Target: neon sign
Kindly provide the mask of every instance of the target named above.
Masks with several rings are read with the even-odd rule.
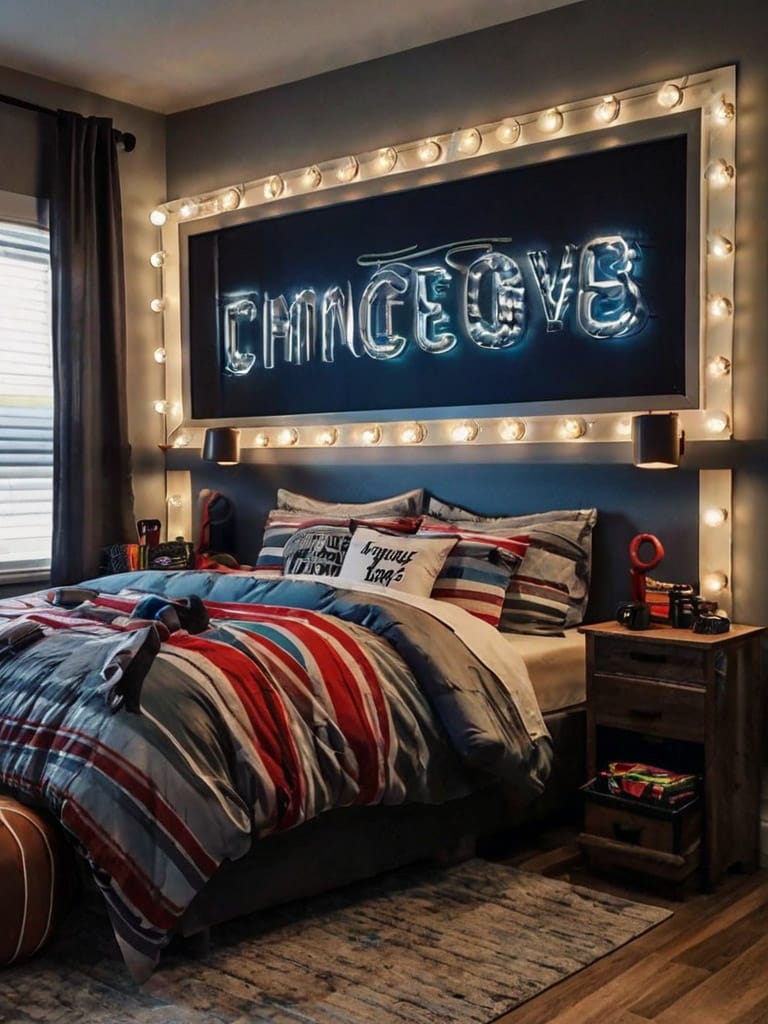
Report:
[[[491,352],[510,349],[523,343],[530,328],[530,303],[539,297],[548,333],[561,332],[572,305],[576,327],[586,336],[600,340],[623,339],[641,332],[650,315],[638,281],[639,246],[616,233],[591,237],[581,244],[566,244],[554,269],[548,250],[533,250],[522,261],[500,250],[511,238],[469,239],[414,252],[415,247],[395,253],[360,255],[357,265],[375,267],[355,303],[351,283],[331,285],[319,294],[312,288],[300,288],[289,301],[284,294],[232,298],[223,304],[223,369],[230,376],[245,376],[255,370],[274,371],[278,349],[284,363],[300,366],[315,360],[333,364],[337,349],[379,361],[396,361],[411,343],[427,354],[444,355],[463,342]],[[257,323],[261,341],[259,354],[241,348],[241,329]],[[459,313],[454,324],[444,305],[451,294]],[[442,252],[444,266],[433,258]]]

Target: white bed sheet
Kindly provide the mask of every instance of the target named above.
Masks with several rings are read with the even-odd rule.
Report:
[[[522,657],[527,667],[533,688],[543,714],[584,703],[586,696],[585,665],[585,636],[575,628],[567,630],[564,637],[528,636],[506,633],[500,634]]]

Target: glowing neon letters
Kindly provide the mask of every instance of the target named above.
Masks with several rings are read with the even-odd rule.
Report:
[[[511,239],[476,239],[448,244],[421,253],[412,250],[360,257],[357,263],[374,267],[355,308],[351,284],[331,286],[319,295],[312,288],[302,288],[288,301],[284,295],[239,297],[223,303],[223,349],[225,373],[238,376],[249,374],[258,363],[257,353],[240,349],[241,329],[260,320],[261,368],[274,370],[277,346],[281,346],[283,362],[302,366],[318,356],[325,363],[333,363],[338,349],[345,349],[357,359],[364,355],[379,361],[397,360],[411,342],[426,353],[439,355],[452,351],[462,340],[486,350],[507,350],[519,345],[531,329],[530,295],[536,293],[543,309],[547,332],[561,331],[573,301],[575,324],[585,335],[600,340],[622,339],[642,331],[650,315],[635,275],[640,249],[617,234],[597,236],[580,245],[565,244],[555,268],[547,250],[530,251],[522,264],[494,246]],[[448,298],[458,311],[458,324],[454,326],[445,308]],[[435,261],[417,262],[443,249],[445,267]]]

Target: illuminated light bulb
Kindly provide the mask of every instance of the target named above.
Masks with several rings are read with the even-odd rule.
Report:
[[[502,439],[506,442],[520,441],[524,438],[526,431],[526,426],[524,421],[520,419],[515,418],[504,420],[499,427],[499,433]]]
[[[460,152],[465,155],[473,155],[477,153],[482,144],[482,136],[478,129],[472,128],[470,129],[461,131],[457,133],[457,147]]]
[[[733,311],[733,306],[730,300],[721,295],[711,295],[707,301],[707,308],[709,313],[712,317],[719,318],[730,316]]]
[[[182,200],[178,210],[179,216],[183,219],[190,219],[198,214],[199,206],[195,200],[187,198]]]
[[[604,97],[595,109],[594,116],[597,121],[604,124],[609,124],[616,120],[620,112],[621,103],[614,95]]]
[[[703,576],[702,583],[703,590],[709,593],[718,594],[727,588],[728,584],[728,578],[726,574],[722,572],[716,571],[707,573]]]
[[[456,443],[462,444],[471,442],[477,438],[479,431],[479,426],[475,420],[467,420],[456,424],[451,429],[451,439]]]
[[[398,158],[397,150],[393,147],[385,147],[378,150],[375,160],[375,166],[378,173],[385,174],[390,172],[396,165]]]
[[[579,417],[566,417],[561,420],[559,428],[561,438],[574,440],[583,437],[586,433],[587,429],[587,425],[584,419]]]
[[[167,254],[165,251],[159,251],[152,254],[149,259],[151,265],[156,268],[160,268],[164,266],[166,262]]]
[[[733,103],[726,101],[724,96],[715,107],[713,111],[713,118],[720,124],[727,124],[735,118],[735,107]]]
[[[426,429],[423,424],[416,422],[403,425],[399,437],[402,444],[417,444],[422,443],[426,436]]]
[[[716,527],[721,526],[727,521],[728,515],[727,509],[720,507],[713,507],[705,510],[702,517],[704,524],[710,527]]]
[[[714,411],[706,413],[706,427],[709,432],[715,434],[723,433],[728,430],[730,422],[728,414],[723,411]]]
[[[183,499],[181,495],[177,494],[173,494],[167,496],[167,503],[170,508],[176,509],[180,509],[183,505]]]
[[[357,176],[359,172],[359,163],[355,156],[349,156],[342,161],[339,165],[336,172],[337,180],[343,183],[347,183],[353,181]]]
[[[684,94],[682,89],[673,83],[666,83],[658,90],[657,97],[657,101],[659,105],[667,109],[673,109],[682,103]]]
[[[548,134],[552,134],[558,131],[562,128],[564,121],[563,115],[559,108],[553,107],[542,112],[538,118],[538,125],[540,130]]]
[[[711,186],[719,188],[725,187],[731,183],[735,174],[735,168],[724,159],[719,159],[709,164],[704,175]]]
[[[184,448],[189,446],[191,442],[190,436],[182,433],[178,435],[174,438],[173,445],[174,448]]]
[[[277,436],[277,442],[279,445],[288,447],[297,444],[299,438],[298,431],[294,428],[285,428],[280,430]]]
[[[285,184],[283,178],[279,175],[272,175],[265,183],[263,189],[263,194],[266,199],[275,199],[279,197],[284,190]]]
[[[515,118],[505,118],[499,125],[496,130],[496,136],[498,141],[506,145],[513,145],[519,140],[521,133],[521,125]]]
[[[334,427],[328,427],[320,430],[318,432],[315,439],[317,444],[323,446],[333,446],[338,441],[338,430]]]
[[[718,355],[709,360],[707,367],[707,371],[709,376],[714,379],[718,379],[728,376],[731,371],[731,362],[726,356]]]
[[[150,222],[155,226],[160,227],[164,226],[167,220],[167,215],[166,211],[160,208],[155,208],[150,212],[149,217]]]
[[[363,444],[370,446],[380,444],[382,437],[382,431],[379,425],[374,424],[363,429],[361,433],[361,439]]]
[[[305,170],[301,179],[303,187],[309,189],[314,189],[318,188],[322,181],[322,174],[320,170],[316,165],[312,165]]]
[[[733,253],[734,249],[734,243],[720,232],[712,234],[709,238],[709,250],[710,254],[718,258],[727,256]]]
[[[221,210],[226,211],[230,211],[238,209],[242,201],[243,193],[239,187],[231,187],[220,194],[218,198],[218,204]]]
[[[260,431],[255,434],[254,439],[254,446],[261,448],[265,448],[269,446],[270,440],[269,436],[265,431]]]
[[[150,308],[153,312],[157,313],[161,313],[165,310],[166,306],[165,301],[163,298],[156,297],[151,300],[150,304]]]
[[[157,400],[153,402],[153,408],[155,412],[161,415],[165,415],[169,412],[170,408],[170,403],[166,400]]]
[[[164,364],[167,359],[167,352],[164,347],[160,346],[154,350],[153,355],[154,361],[160,364]]]
[[[623,418],[618,421],[616,428],[616,434],[622,437],[627,437],[631,436],[632,430],[632,424],[631,419]]]
[[[417,154],[418,158],[422,163],[427,164],[435,162],[440,156],[442,151],[439,143],[433,139],[427,139],[420,144],[417,150]]]

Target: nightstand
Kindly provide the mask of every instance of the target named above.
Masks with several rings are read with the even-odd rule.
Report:
[[[637,821],[628,823],[618,812],[613,837],[600,828],[582,833],[579,842],[590,863],[632,868],[679,882],[701,866],[705,885],[711,888],[731,866],[753,871],[758,866],[761,754],[761,725],[760,638],[765,628],[733,625],[728,633],[712,636],[656,625],[645,631],[631,631],[616,622],[581,627],[586,636],[587,696],[587,770],[590,779],[610,761],[638,761],[681,772],[694,772],[704,779],[699,818],[676,824],[677,834],[687,835],[687,846],[678,850],[663,848],[671,832],[638,829]],[[638,837],[642,831],[648,838],[639,846]]]

